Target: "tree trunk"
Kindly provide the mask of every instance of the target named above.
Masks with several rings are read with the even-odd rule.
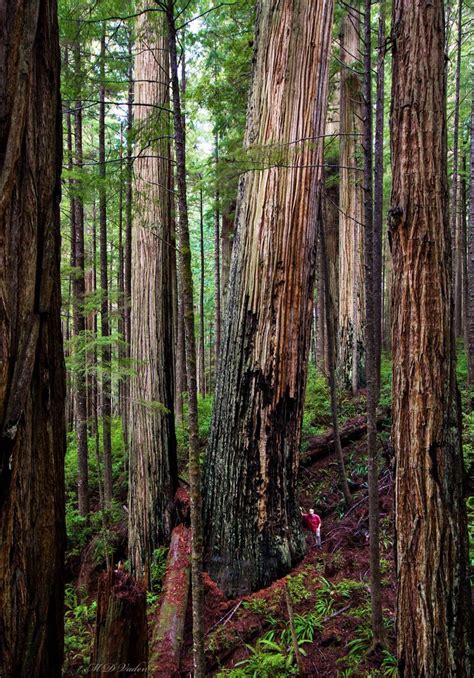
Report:
[[[80,343],[75,358],[76,414],[78,462],[78,509],[81,516],[87,516],[89,509],[88,450],[87,401],[85,373],[86,373],[86,357]],[[75,229],[74,236],[75,269],[73,281],[74,331],[77,340],[82,343],[84,339],[85,327],[85,319],[83,309],[85,289],[85,283],[84,262],[85,258],[84,247],[84,210],[82,193],[83,189],[80,179],[76,183],[78,190],[74,199],[74,206],[75,212],[74,225]],[[77,172],[82,175],[83,156],[82,133],[82,104],[79,96],[75,102],[75,163]],[[80,46],[76,42],[74,49],[75,76],[80,83]]]
[[[214,272],[214,280],[215,316],[214,320],[215,328],[215,360],[214,358],[215,369],[217,372],[221,339],[221,327],[222,323],[221,302],[221,283],[220,242],[220,198],[217,177],[219,158],[219,139],[217,131],[214,137],[214,155],[216,178],[215,200],[214,213],[214,259],[215,263]]]
[[[454,261],[454,282],[455,336],[458,337],[462,335],[462,262],[461,235],[459,225],[458,211],[459,195],[459,128],[460,106],[460,85],[461,63],[462,28],[462,0],[458,0],[458,11],[457,22],[458,24],[455,75],[455,94],[454,109],[453,132],[453,163],[451,187],[450,215],[451,233],[455,256]]]
[[[466,348],[468,359],[468,380],[470,385],[474,385],[474,85],[473,83],[472,94],[471,114],[470,137],[470,163],[469,186],[469,207],[467,233],[467,297],[466,324],[467,344]]]
[[[232,202],[228,208],[223,210],[222,216],[221,239],[221,286],[223,302],[223,308],[227,298],[227,291],[230,266],[232,251],[232,245],[234,228],[235,208],[235,202]]]
[[[134,118],[138,137],[136,152],[134,187],[135,205],[132,241],[131,356],[135,372],[130,381],[130,396],[129,555],[132,573],[140,580],[144,576],[148,586],[153,551],[161,544],[169,543],[173,526],[173,500],[178,480],[174,418],[174,371],[173,316],[171,278],[171,193],[168,188],[170,168],[169,115],[164,111],[169,105],[168,81],[165,76],[169,69],[166,23],[163,14],[152,15],[144,13],[137,21],[135,101],[154,106],[136,105]],[[151,136],[162,139],[150,144]],[[140,157],[143,148],[147,148],[146,157]],[[157,106],[161,108],[158,120],[155,111]]]
[[[205,673],[203,613],[204,595],[202,576],[203,531],[202,525],[200,451],[198,419],[196,371],[196,351],[192,273],[187,198],[184,123],[182,114],[178,73],[177,43],[174,0],[167,0],[167,14],[174,124],[179,222],[179,272],[181,292],[183,301],[188,395],[189,459],[189,469],[191,509],[192,545],[191,567],[193,630],[193,661],[195,678],[203,678]]]
[[[183,525],[179,525],[173,530],[167,562],[161,603],[158,617],[154,625],[153,632],[149,671],[153,677],[168,678],[179,675],[179,671],[189,593],[191,560],[191,530]]]
[[[328,376],[331,404],[331,411],[333,427],[334,443],[334,448],[337,456],[339,473],[339,481],[347,508],[352,504],[352,498],[347,481],[344,459],[339,432],[338,409],[335,368],[335,339],[333,305],[331,295],[329,279],[329,271],[328,254],[326,244],[326,224],[322,214],[327,212],[323,202],[319,222],[320,243],[323,277],[323,285],[325,297],[325,316],[327,340],[327,354]]]
[[[101,307],[101,335],[104,341],[102,349],[102,422],[104,473],[104,498],[106,506],[111,506],[113,493],[112,480],[111,420],[111,349],[110,344],[108,274],[107,247],[107,211],[105,149],[105,23],[102,29],[100,52],[99,131],[99,169],[100,183],[99,187],[100,257]]]
[[[377,442],[377,410],[379,383],[378,372],[376,297],[375,282],[376,267],[375,262],[378,253],[375,253],[373,207],[372,107],[371,88],[372,84],[371,45],[371,0],[365,0],[364,31],[363,132],[364,180],[364,235],[365,269],[366,346],[367,410],[367,436],[370,546],[370,581],[373,646],[376,647],[382,644],[384,634],[381,595],[379,528],[378,465]]]
[[[360,65],[360,53],[359,10],[350,8],[343,22],[341,41],[341,63],[340,127],[339,246],[339,302],[338,379],[342,387],[355,393],[365,384],[364,349],[365,340],[364,335],[364,262],[363,245],[364,235],[362,226],[363,212],[362,171],[358,164],[358,159],[362,129],[362,104],[361,79],[356,70]]]
[[[384,171],[384,96],[385,62],[385,0],[381,0],[379,4],[379,15],[377,61],[376,92],[375,135],[374,184],[373,246],[374,248],[373,269],[375,341],[377,389],[380,390],[380,373],[382,342],[382,309],[383,283],[382,279],[383,257],[382,247],[383,239],[383,219],[384,197],[383,187]]]
[[[205,351],[205,339],[204,304],[205,270],[204,237],[203,195],[202,186],[199,191],[200,209],[200,277],[199,300],[199,325],[200,329],[199,334],[198,374],[198,385],[199,393],[205,397],[206,393]]]
[[[90,675],[99,678],[110,676],[114,678],[126,678],[134,668],[140,674],[146,672],[147,662],[147,638],[146,597],[145,592],[128,573],[122,570],[110,570],[101,576],[98,587],[95,643],[90,668]],[[119,670],[122,665],[125,670]]]
[[[64,365],[60,315],[60,176],[62,156],[59,68],[60,63],[56,3],[52,0],[6,0],[0,11],[0,241],[0,644],[0,675],[7,677],[60,677],[63,654],[63,615],[65,526],[64,515],[65,394]]]
[[[229,596],[261,588],[287,572],[303,556],[305,545],[301,529],[296,488],[302,412],[311,332],[316,236],[316,199],[321,185],[322,143],[326,114],[329,47],[332,23],[332,3],[307,3],[294,0],[274,1],[258,4],[257,48],[253,83],[249,104],[245,146],[263,161],[278,149],[279,165],[245,172],[240,181],[234,244],[211,434],[205,464],[205,518],[208,571]],[[309,144],[301,140],[317,139]]]
[[[130,359],[130,340],[131,330],[130,326],[131,284],[132,235],[132,204],[133,164],[132,158],[133,146],[132,140],[133,112],[133,62],[132,51],[133,39],[130,31],[128,39],[128,56],[129,62],[126,131],[126,146],[127,150],[126,173],[125,216],[124,276],[124,292],[123,307],[125,350],[125,358]],[[123,379],[123,397],[126,401],[122,416],[123,436],[125,442],[126,456],[126,463],[128,464],[130,438],[129,433],[130,393],[130,377],[126,375]]]
[[[455,349],[452,312],[451,241],[447,206],[446,125],[445,102],[443,1],[437,0],[428,5],[422,0],[394,0],[392,25],[397,27],[393,56],[392,110],[391,123],[393,170],[390,222],[393,262],[393,419],[392,438],[396,457],[397,611],[397,648],[399,673],[401,677],[463,678],[468,676],[468,621],[470,595],[467,582],[467,536],[464,500],[459,401],[455,372]]]

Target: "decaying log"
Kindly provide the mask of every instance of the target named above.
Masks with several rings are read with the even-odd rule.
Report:
[[[147,662],[147,649],[146,598],[145,592],[130,574],[122,570],[110,570],[102,575],[99,581],[95,639],[94,650],[89,674],[95,678],[105,676],[120,678],[129,675],[132,670],[137,674],[146,674]]]
[[[301,453],[300,458],[300,464],[304,465],[313,462],[317,457],[321,458],[331,454],[334,450],[334,435],[332,429],[328,432],[310,439],[308,449]],[[350,420],[340,427],[340,431],[341,445],[344,446],[354,441],[359,439],[366,434],[367,428],[367,419],[365,415],[361,415]],[[387,419],[387,411],[380,411],[377,417],[377,425],[379,426]]]
[[[158,618],[153,631],[152,644],[149,665],[149,674],[155,678],[171,678],[179,674],[180,657],[183,640],[185,620],[189,593],[191,557],[191,529],[182,524],[173,529],[163,589],[163,595]]]

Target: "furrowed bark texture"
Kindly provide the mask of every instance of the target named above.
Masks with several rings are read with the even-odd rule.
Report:
[[[253,85],[249,103],[245,145],[267,168],[276,152],[283,165],[247,172],[240,180],[236,221],[236,230],[218,374],[213,422],[205,465],[205,533],[207,537],[206,562],[209,572],[227,594],[238,594],[261,588],[286,572],[305,552],[298,511],[296,488],[301,421],[311,329],[317,224],[314,203],[321,179],[322,146],[318,135],[323,135],[326,114],[328,61],[333,3],[311,3],[295,0],[276,1],[259,3]],[[310,144],[300,140],[315,137]]]
[[[145,575],[149,582],[149,567],[154,549],[171,539],[173,499],[177,486],[177,468],[174,417],[174,380],[173,307],[171,277],[171,211],[170,166],[169,115],[149,106],[135,106],[135,116],[139,148],[147,147],[146,157],[136,159],[134,184],[135,204],[132,243],[131,357],[136,371],[130,382],[130,412],[129,557],[133,573],[139,578]],[[135,101],[169,108],[167,73],[169,66],[164,14],[148,14],[141,15],[138,22],[135,70]],[[150,146],[149,138],[164,137]]]
[[[363,197],[361,164],[358,160],[360,155],[363,111],[362,106],[361,78],[355,69],[360,68],[360,30],[359,11],[350,8],[343,22],[341,41],[341,63],[340,128],[339,241],[339,313],[338,324],[339,332],[337,370],[338,380],[342,387],[355,393],[365,382],[364,349],[364,334],[365,316],[364,291],[363,208]]]
[[[131,575],[122,570],[115,571],[111,569],[102,575],[99,581],[97,599],[96,631],[90,675],[99,678],[110,676],[114,678],[124,678],[135,669],[139,676],[146,674],[148,644],[147,640],[146,595],[144,590],[139,586]]]
[[[65,448],[64,407],[65,395],[63,351],[61,334],[59,269],[60,247],[59,205],[62,150],[59,87],[59,53],[56,3],[52,0],[5,0],[0,5],[0,194],[0,675],[25,677],[60,676],[63,653],[63,563],[65,540],[64,513],[64,458]]]
[[[390,220],[393,262],[393,422],[392,437],[396,456],[397,608],[397,647],[400,677],[461,678],[468,675],[468,609],[470,597],[466,578],[467,554],[466,517],[463,496],[463,474],[459,406],[455,374],[452,305],[451,241],[447,208],[446,128],[444,74],[444,29],[442,0],[429,3],[419,0],[395,0],[393,7],[393,26],[395,30],[391,120],[393,175]]]

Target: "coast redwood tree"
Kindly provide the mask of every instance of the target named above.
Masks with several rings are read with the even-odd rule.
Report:
[[[303,555],[305,546],[300,524],[296,490],[301,421],[311,326],[316,237],[315,200],[321,179],[322,147],[327,97],[328,61],[333,9],[332,2],[310,3],[300,0],[273,0],[259,3],[253,83],[249,103],[245,142],[252,168],[241,177],[236,218],[236,228],[217,380],[214,415],[205,466],[205,502],[206,568],[227,594],[234,595],[260,588],[287,572]]]
[[[174,494],[178,484],[174,416],[173,305],[171,279],[172,256],[170,143],[169,139],[170,121],[166,108],[170,106],[168,79],[169,63],[165,15],[161,13],[144,13],[138,18],[135,69],[135,122],[138,134],[137,157],[134,166],[135,209],[132,235],[131,300],[131,356],[136,371],[130,382],[130,410],[129,557],[133,573],[139,577],[148,576],[153,551],[161,544],[169,542],[173,525],[172,512]],[[140,158],[140,149],[146,150]]]
[[[56,0],[5,0],[0,9],[0,249],[0,676],[60,677],[63,651],[63,558],[65,542],[64,511],[64,461],[65,447],[64,408],[65,394],[63,353],[60,320],[59,256],[60,252],[59,204],[62,148],[59,88],[59,55]]]
[[[442,0],[394,0],[392,25],[396,28],[393,49],[393,77],[391,122],[393,173],[390,220],[393,262],[393,425],[392,434],[396,457],[397,609],[397,645],[399,676],[406,677],[422,676],[462,678],[468,676],[468,608],[470,600],[466,575],[468,557],[459,407],[455,371],[455,348],[452,323],[451,244],[447,205],[446,128],[444,70],[444,12]]]

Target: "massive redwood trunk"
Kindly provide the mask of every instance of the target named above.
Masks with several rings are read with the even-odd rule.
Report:
[[[359,10],[350,8],[343,22],[341,41],[340,136],[339,229],[339,277],[338,354],[337,365],[338,379],[342,387],[355,393],[365,382],[364,348],[365,342],[364,330],[365,322],[364,281],[363,179],[362,164],[360,160],[363,110],[362,105],[361,78],[357,71],[360,67],[360,29]]]
[[[130,382],[130,414],[129,555],[132,571],[138,577],[148,574],[153,551],[160,544],[169,542],[173,525],[173,499],[177,484],[176,444],[174,422],[174,382],[173,311],[171,277],[172,260],[171,195],[170,145],[167,136],[170,120],[164,109],[170,105],[167,75],[169,67],[164,14],[142,14],[138,20],[135,71],[135,120],[138,136],[137,157],[141,148],[147,148],[146,157],[138,157],[135,163],[135,203],[132,251],[131,356],[136,370]],[[149,139],[157,136],[163,139],[150,145]],[[156,132],[158,122],[160,131]]]
[[[393,442],[396,456],[397,610],[397,646],[400,677],[461,678],[468,676],[468,612],[470,599],[466,575],[468,559],[459,406],[454,365],[455,355],[452,310],[451,242],[447,208],[446,132],[444,69],[444,21],[442,0],[427,3],[422,0],[394,0],[392,25],[396,27],[394,48],[391,128],[392,140],[393,175],[390,220],[393,261]]]
[[[251,158],[261,166],[245,173],[240,182],[236,221],[236,230],[222,340],[212,428],[205,465],[205,533],[207,537],[207,566],[211,575],[229,595],[260,588],[288,571],[305,552],[298,511],[296,488],[302,410],[311,327],[316,235],[316,219],[312,204],[321,180],[322,142],[326,114],[328,59],[332,21],[332,3],[309,3],[298,0],[259,2],[254,76],[249,105],[245,144]]]
[[[60,251],[59,207],[61,155],[61,111],[59,93],[59,54],[56,5],[55,0],[4,0],[0,6],[0,203],[0,675],[26,677],[60,676],[63,650],[64,470],[65,437],[64,422],[65,385],[60,316],[59,259]]]

